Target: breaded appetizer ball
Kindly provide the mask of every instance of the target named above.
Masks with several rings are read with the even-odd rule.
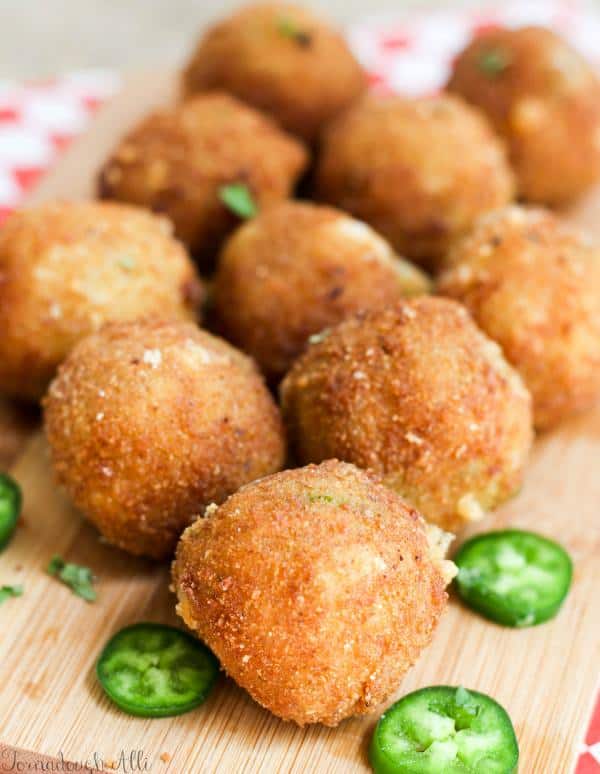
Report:
[[[158,315],[184,320],[197,318],[204,289],[183,246],[172,237],[172,225],[167,221],[135,207],[106,203],[64,202],[45,204],[13,214],[0,229],[0,392],[22,399],[39,400],[43,395],[58,366],[78,341],[108,321],[124,321],[150,315]]]
[[[450,255],[451,266],[440,278],[439,291],[464,303],[482,329],[501,346],[506,357],[519,372],[532,394],[535,424],[540,429],[550,428],[568,415],[591,406],[600,396],[600,248],[550,213],[541,209],[511,207],[486,216],[464,240],[455,246]]]
[[[564,205],[578,196],[600,179],[600,81],[592,67],[560,37],[548,29],[536,27],[517,29],[495,29],[473,40],[457,59],[448,87],[484,111],[507,142],[511,161],[516,172],[520,196],[530,201],[551,205]]]
[[[455,573],[454,565],[443,558],[451,536],[425,523],[415,510],[370,475],[349,464],[331,460],[320,465],[285,471],[245,486],[219,507],[211,507],[184,532],[177,549],[173,575],[180,617],[216,654],[227,673],[259,703],[281,718],[303,724],[319,722],[333,727],[348,716],[369,712],[396,690],[403,676],[429,642],[447,600],[445,588]]]
[[[316,176],[318,196],[367,222],[388,239],[400,253],[431,268],[435,267],[453,239],[467,231],[478,216],[489,210],[506,204],[513,198],[514,186],[501,141],[497,139],[484,116],[458,98],[444,95],[430,98],[411,99],[398,97],[367,98],[338,118],[325,131]]]
[[[187,95],[216,88],[229,92],[273,117],[284,128],[310,142],[316,140],[322,126],[347,107],[365,91],[367,84],[366,76],[341,35],[309,10],[288,3],[264,3],[245,7],[211,29],[202,37],[183,74],[183,89]]]
[[[280,469],[284,460],[284,442],[278,410],[251,360],[225,342],[188,323],[149,321],[108,325],[78,344],[61,368],[45,400],[45,427],[51,450],[54,471],[79,510],[95,524],[107,541],[133,554],[161,559],[171,555],[181,532],[208,503],[222,501],[242,484]]]
[[[512,495],[520,486],[532,439],[530,396],[517,373],[506,362],[498,346],[479,331],[464,307],[447,299],[424,297],[399,303],[388,309],[360,314],[341,323],[309,348],[296,362],[281,385],[282,405],[294,450],[300,462],[317,462],[334,456],[380,474],[389,486],[408,499],[427,519],[452,532],[477,519]]]
[[[174,222],[176,235],[201,259],[209,260],[215,253],[225,235],[239,223],[239,218],[223,200],[223,187],[237,184],[244,186],[258,208],[288,197],[308,162],[307,152],[297,140],[285,134],[270,119],[226,94],[212,93],[198,96],[179,106],[155,112],[146,118],[122,141],[104,167],[100,176],[100,192],[103,197],[136,203],[167,215]]]
[[[426,275],[411,264],[396,256],[389,245],[368,226],[333,208],[298,202],[286,202],[274,206],[236,231],[227,243],[220,259],[215,281],[213,299],[217,328],[227,338],[253,356],[271,380],[282,377],[305,347],[308,337],[362,309],[384,307],[404,296],[428,292],[430,284]]]

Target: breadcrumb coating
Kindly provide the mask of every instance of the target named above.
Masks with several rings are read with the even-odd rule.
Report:
[[[600,179],[600,80],[591,65],[556,33],[540,26],[516,29],[494,29],[474,39],[456,59],[448,88],[484,111],[507,143],[511,162],[516,172],[519,195],[529,201],[554,206],[565,205],[580,195]]]
[[[537,208],[511,207],[486,216],[476,226],[471,234],[455,246],[449,257],[449,269],[441,275],[438,288],[440,293],[455,298],[466,305],[481,328],[502,347],[506,357],[520,373],[532,394],[535,424],[540,429],[549,429],[571,414],[591,407],[600,397],[600,247],[547,211]]]
[[[283,128],[311,142],[315,141],[323,125],[347,107],[366,90],[367,82],[366,75],[354,57],[343,37],[324,20],[307,9],[288,3],[259,3],[244,7],[206,32],[200,40],[184,72],[183,87],[186,95],[217,88],[229,92],[266,113],[279,122]]]
[[[467,231],[478,216],[487,211],[508,204],[514,196],[514,183],[502,143],[494,134],[484,115],[455,96],[441,95],[429,98],[375,97],[366,98],[333,122],[324,133],[316,172],[317,192],[320,198],[349,212],[368,223],[389,240],[399,253],[430,268],[436,268],[453,240]]]
[[[210,266],[223,239],[239,222],[239,218],[229,210],[220,197],[221,186],[237,183],[245,185],[259,209],[289,196],[308,162],[308,153],[300,142],[287,135],[265,116],[226,94],[210,93],[197,96],[176,107],[163,109],[148,116],[122,140],[101,171],[99,187],[102,197],[134,203],[165,214],[174,223],[175,232],[200,261]]]
[[[498,346],[477,329],[466,309],[455,302],[435,297],[423,297],[401,302],[387,309],[362,313],[339,324],[298,359],[281,385],[281,401],[292,447],[301,464],[336,457],[381,474],[386,483],[408,499],[429,521],[454,532],[502,502],[520,487],[532,440],[531,399],[518,374],[507,364]]]
[[[370,712],[397,689],[403,676],[429,642],[448,598],[444,588],[456,571],[453,564],[444,559],[446,539],[428,535],[424,521],[411,507],[374,477],[352,466],[332,459],[320,465],[284,471],[248,485],[194,522],[182,535],[173,566],[173,580],[181,618],[216,654],[225,670],[262,705],[281,718],[303,724],[320,722],[332,727],[348,716]]]
[[[204,295],[203,286],[183,246],[173,238],[171,223],[139,208],[116,204],[88,202],[54,202],[18,211],[9,218],[0,230],[0,392],[19,398],[37,400],[41,398],[60,363],[79,340],[109,321],[123,321],[154,314],[184,320],[192,320],[199,316],[199,307]]]
[[[365,224],[329,207],[302,202],[284,202],[274,206],[237,230],[228,241],[220,258],[213,288],[213,304],[217,328],[220,333],[254,357],[270,380],[275,381],[282,377],[305,347],[309,336],[337,323],[360,309],[384,307],[406,295],[425,293],[431,288],[427,276],[411,264],[395,255],[388,243]]]
[[[223,341],[190,324],[149,320],[108,326],[80,343],[61,367],[44,402],[45,426],[56,478],[65,487],[75,506],[98,528],[107,541],[137,555],[166,558],[172,555],[178,536],[196,514],[211,502],[220,502],[246,482],[281,469],[286,453],[279,411],[251,360]]]

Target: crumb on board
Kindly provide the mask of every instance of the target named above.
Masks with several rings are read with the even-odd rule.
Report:
[[[171,756],[168,752],[163,752],[160,756],[160,760],[165,763],[169,763],[171,760]]]

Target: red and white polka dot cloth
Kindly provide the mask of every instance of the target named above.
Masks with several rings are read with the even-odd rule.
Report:
[[[492,26],[521,26],[527,24],[541,24],[558,30],[600,68],[600,15],[596,6],[587,5],[583,0],[507,0],[490,6],[485,11],[445,7],[414,10],[404,16],[400,11],[392,17],[376,17],[352,27],[348,34],[351,45],[369,72],[373,88],[380,92],[393,91],[409,94],[434,93],[446,81],[453,58],[472,36]],[[113,73],[102,71],[86,71],[38,83],[19,83],[0,80],[0,221],[21,202],[24,196],[72,139],[84,129],[98,106],[119,89],[119,78]],[[575,774],[600,774],[600,699],[592,718]]]
[[[23,83],[0,80],[0,221],[21,202],[27,191],[32,188],[61,152],[87,125],[98,106],[118,90],[119,78],[114,73],[103,71],[87,71],[41,82]]]
[[[348,33],[350,42],[355,52],[370,73],[373,88],[379,91],[393,91],[411,95],[435,92],[447,81],[454,57],[473,36],[495,26],[517,27],[534,24],[553,28],[564,36],[600,69],[600,16],[598,4],[588,5],[582,0],[507,0],[489,5],[485,11],[480,8],[473,10],[444,7],[422,10],[414,9],[409,16],[387,16],[375,17],[351,28]]]

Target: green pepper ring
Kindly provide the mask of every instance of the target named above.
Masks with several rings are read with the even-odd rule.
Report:
[[[0,473],[0,550],[4,548],[10,540],[13,534],[21,512],[22,504],[22,493],[20,487],[14,479],[5,473]]]
[[[505,626],[518,627],[541,624],[554,617],[558,612],[568,594],[572,580],[573,564],[569,555],[559,544],[537,533],[516,529],[508,529],[483,533],[475,536],[465,542],[452,559],[459,569],[455,582],[458,593],[465,603],[488,619]],[[554,555],[558,568],[555,574],[556,584],[555,593],[546,595],[546,602],[542,604],[523,603],[521,608],[515,607],[506,597],[494,592],[485,582],[466,582],[461,579],[461,573],[474,553],[486,545],[493,551],[494,544],[507,539],[516,543],[527,541],[532,545],[544,548]]]
[[[99,657],[96,666],[97,677],[106,695],[119,707],[131,715],[146,717],[166,717],[186,713],[203,703],[210,693],[219,673],[219,663],[211,651],[192,635],[180,629],[162,624],[141,622],[121,629],[106,644]],[[111,670],[111,660],[115,657],[123,656],[128,649],[133,652],[132,659],[141,658],[152,651],[144,651],[127,643],[131,640],[135,641],[141,635],[151,636],[160,635],[165,636],[182,648],[185,656],[194,660],[203,673],[193,687],[188,687],[188,700],[173,701],[173,690],[170,701],[161,702],[144,702],[138,698],[127,696],[127,686],[120,688],[115,678],[115,669]],[[160,654],[155,653],[154,659]]]
[[[396,755],[393,749],[396,726],[403,731],[411,726],[410,715],[406,716],[406,710],[420,702],[427,704],[427,712],[430,708],[430,704],[443,704],[457,712],[461,711],[457,698],[460,691],[466,696],[469,703],[478,704],[484,708],[484,716],[479,720],[485,725],[480,732],[484,734],[490,730],[486,725],[491,724],[491,730],[501,735],[502,747],[490,750],[490,759],[498,762],[504,769],[495,768],[496,774],[516,774],[518,769],[519,747],[512,723],[505,709],[491,697],[479,692],[451,686],[430,686],[412,692],[401,698],[385,711],[378,721],[372,737],[369,749],[369,759],[375,774],[421,774],[421,770],[427,774],[483,774],[484,769],[472,768],[469,764],[457,759],[455,766],[450,760],[443,763],[444,769],[432,768],[433,761],[425,757],[419,761],[419,756],[426,754],[424,750],[419,750],[417,742],[413,740],[414,750],[408,749],[404,746]],[[479,716],[478,710],[474,716],[476,720]]]

